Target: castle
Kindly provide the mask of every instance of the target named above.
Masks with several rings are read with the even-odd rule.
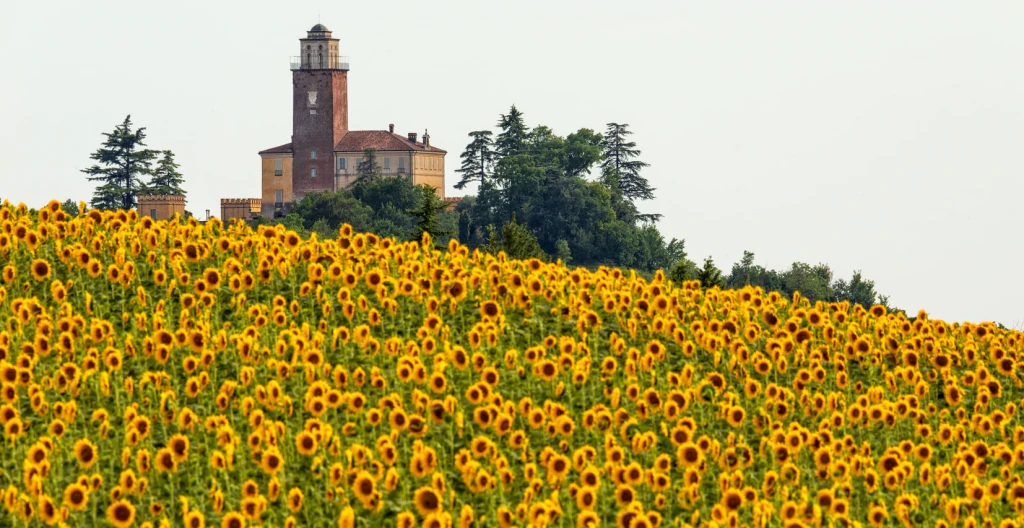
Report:
[[[258,214],[268,218],[284,216],[294,203],[313,191],[332,191],[348,187],[356,180],[358,165],[367,149],[374,149],[380,173],[388,176],[408,178],[414,185],[426,184],[436,189],[439,196],[445,198],[445,151],[430,144],[430,136],[425,132],[421,141],[415,131],[404,135],[396,134],[393,124],[385,130],[352,131],[348,127],[348,85],[349,59],[339,54],[338,41],[324,25],[316,24],[300,42],[300,55],[291,59],[293,94],[292,102],[293,124],[291,142],[260,151],[262,195],[260,199],[221,199],[221,220],[226,221],[236,218],[249,219]]]

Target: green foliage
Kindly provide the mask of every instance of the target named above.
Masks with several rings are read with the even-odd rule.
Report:
[[[569,176],[584,176],[590,173],[591,168],[602,159],[602,135],[587,128],[581,128],[577,132],[567,135],[565,143],[565,173]]]
[[[685,281],[697,279],[698,270],[696,264],[692,261],[684,257],[675,262],[670,269],[668,276],[669,279],[679,284]]]
[[[479,182],[476,198],[465,206],[469,217],[460,216],[456,225],[460,240],[473,248],[491,239],[481,226],[504,226],[517,217],[513,225],[526,227],[546,254],[571,256],[574,263],[631,266],[646,272],[669,268],[678,258],[677,248],[671,247],[654,227],[641,225],[657,219],[657,215],[640,215],[631,197],[622,190],[634,191],[640,170],[647,165],[635,158],[639,155],[635,142],[626,141],[629,131],[624,124],[610,128],[615,135],[610,142],[592,129],[582,128],[564,137],[545,125],[528,127],[521,112],[514,106],[498,122],[499,131],[491,147],[489,130],[470,133],[472,140],[463,153],[462,180],[455,186],[462,188],[471,182]],[[586,179],[597,165],[602,166],[602,178],[595,182]],[[624,171],[629,181],[620,185],[620,176]],[[618,159],[609,164],[607,155],[615,155]]]
[[[357,163],[357,182],[376,179],[381,173],[376,157],[376,150],[372,148],[369,148],[364,150],[363,158]]]
[[[185,180],[179,171],[179,166],[174,160],[174,153],[168,150],[164,150],[161,157],[152,173],[152,177],[144,189],[145,194],[158,195],[178,195],[185,196],[186,192],[182,186]]]
[[[832,273],[827,264],[821,263],[815,266],[799,262],[794,262],[789,270],[782,273],[781,278],[784,291],[789,294],[796,291],[813,302],[819,300],[827,301],[832,299],[833,293],[832,284]]]
[[[833,286],[833,300],[838,301],[846,300],[853,304],[860,304],[865,307],[869,307],[875,304],[878,296],[874,286],[874,281],[863,279],[862,274],[860,270],[855,270],[849,282],[842,279],[837,280]]]
[[[338,234],[337,229],[333,229],[329,223],[325,218],[320,218],[314,222],[310,229],[310,233],[316,233],[320,239],[329,239],[336,238]]]
[[[441,242],[440,238],[451,234],[450,231],[442,229],[438,222],[446,204],[437,195],[434,189],[427,185],[420,185],[418,190],[421,194],[419,208],[408,211],[415,219],[414,239],[419,240],[424,233],[429,233],[435,243]]]
[[[277,220],[277,223],[281,224],[287,229],[295,231],[304,236],[308,234],[303,217],[295,212],[291,212],[286,216]],[[316,224],[315,220],[312,224]]]
[[[636,159],[642,152],[636,148],[636,143],[626,139],[633,132],[628,130],[628,124],[608,123],[606,132],[600,144],[603,149],[603,161],[601,165],[603,175],[611,182],[616,182],[625,197],[630,201],[639,200],[648,200],[654,197],[654,189],[640,173],[642,169],[650,165],[645,162]]]
[[[107,210],[135,208],[137,202],[136,197],[145,186],[142,177],[153,174],[152,164],[157,155],[156,151],[145,148],[145,128],[141,127],[133,130],[130,114],[122,123],[116,126],[113,132],[103,134],[106,138],[102,146],[89,157],[98,163],[80,172],[86,173],[89,181],[99,182],[91,202],[92,207]]]
[[[306,229],[310,229],[320,220],[324,220],[331,230],[337,230],[344,222],[352,225],[354,229],[361,231],[368,231],[372,224],[372,209],[358,200],[347,190],[332,191],[317,191],[306,194],[302,200],[295,204],[293,212],[289,214],[284,223],[288,224],[288,219],[295,215],[301,221],[301,225]]]
[[[66,214],[71,217],[75,217],[79,216],[80,212],[78,203],[73,200],[69,198],[61,204],[61,208],[64,212]]]
[[[491,131],[483,130],[468,133],[472,140],[461,155],[462,163],[460,168],[454,171],[461,174],[461,179],[453,186],[457,189],[462,189],[469,183],[473,182],[482,183],[489,177],[492,170],[495,154],[493,150],[494,144]]]
[[[728,288],[738,288],[748,285],[759,287],[766,291],[777,291],[790,297],[796,292],[813,301],[839,302],[844,301],[869,307],[877,303],[894,312],[903,312],[889,304],[889,298],[880,294],[875,290],[874,281],[865,279],[859,270],[855,271],[850,280],[839,279],[833,282],[831,269],[825,264],[819,264],[815,266],[795,261],[789,270],[782,272],[767,269],[754,263],[755,257],[753,252],[745,251],[741,261],[733,264],[732,271],[725,281]]]
[[[697,270],[695,278],[700,281],[702,288],[706,288],[719,287],[723,286],[722,271],[716,267],[711,256],[708,256],[704,261],[702,269]]]
[[[571,251],[569,245],[567,241],[563,239],[559,239],[556,244],[555,258],[559,260],[564,264],[568,264],[572,260]]]
[[[766,291],[784,291],[785,287],[779,272],[767,269],[754,263],[755,256],[753,252],[744,251],[744,255],[740,262],[734,264],[725,284],[730,288],[739,288],[748,285],[760,287]],[[792,294],[788,291],[787,296]]]
[[[529,130],[524,121],[523,114],[513,104],[508,114],[502,114],[498,123],[498,127],[502,130],[497,137],[495,143],[495,149],[499,157],[507,157],[522,154],[525,150],[527,137]]]
[[[510,259],[524,259],[535,258],[547,261],[547,255],[541,248],[536,239],[524,225],[517,223],[514,217],[505,223],[502,229],[500,240],[492,225],[488,227],[489,239],[487,244],[481,248],[486,252],[495,254],[503,250]]]

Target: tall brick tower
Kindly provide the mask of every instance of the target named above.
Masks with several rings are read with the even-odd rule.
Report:
[[[300,56],[292,58],[291,67],[293,74],[293,131],[292,138],[293,160],[293,195],[297,202],[309,191],[334,190],[334,148],[348,130],[347,75],[349,68],[348,58],[340,55],[338,49],[338,39],[332,38],[330,29],[318,23],[307,32],[307,37],[300,40]]]

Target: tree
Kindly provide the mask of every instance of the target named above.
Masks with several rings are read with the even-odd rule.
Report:
[[[571,250],[567,241],[563,239],[559,239],[556,244],[555,258],[562,261],[563,264],[568,264],[572,259]]]
[[[583,176],[589,173],[591,168],[602,158],[602,135],[587,128],[581,128],[577,132],[567,135],[565,142],[565,174],[569,176]]]
[[[376,149],[370,148],[364,150],[364,156],[357,164],[357,182],[376,179],[381,173],[380,168],[377,163],[376,156]]]
[[[739,287],[751,284],[754,271],[754,260],[755,256],[753,252],[745,250],[743,256],[739,263],[734,263],[732,270],[726,282],[729,287]]]
[[[524,153],[526,146],[527,137],[529,130],[526,126],[523,118],[523,114],[513,105],[508,114],[502,114],[498,123],[502,131],[497,137],[495,143],[495,149],[498,156],[503,157],[513,156]]]
[[[71,217],[75,217],[79,216],[80,212],[78,203],[73,200],[69,198],[61,204],[61,208],[64,212],[66,214]]]
[[[329,229],[336,230],[344,223],[350,223],[356,231],[367,231],[371,227],[373,213],[372,209],[353,197],[349,191],[343,189],[338,191],[316,191],[306,194],[302,200],[295,204],[292,214],[296,214],[302,221],[303,226],[307,229],[312,229],[318,220],[324,219]]]
[[[874,305],[878,296],[874,286],[874,281],[863,279],[862,274],[860,270],[855,270],[849,282],[842,279],[837,280],[833,286],[833,301],[848,301],[852,304],[859,304],[866,308],[868,308]]]
[[[481,184],[489,177],[495,154],[493,150],[494,143],[491,138],[492,132],[484,130],[468,133],[472,140],[467,146],[461,156],[462,160],[462,166],[454,171],[462,175],[461,180],[453,186],[457,189],[463,189],[467,184],[475,181]]]
[[[379,210],[389,204],[402,210],[415,208],[421,198],[421,192],[408,178],[394,177],[387,177],[357,181],[351,186],[350,191],[354,197],[375,211]]]
[[[665,268],[671,265],[664,240],[657,228],[652,225],[648,225],[639,228],[637,232],[638,247],[636,261],[634,265],[636,268],[646,271],[652,271]]]
[[[823,263],[812,267],[808,264],[800,262],[794,262],[789,270],[781,274],[782,290],[790,296],[795,292],[799,291],[801,295],[813,302],[818,300],[829,301],[833,296],[832,283],[832,273],[829,267]]]
[[[745,250],[740,262],[734,263],[731,271],[725,282],[726,286],[730,288],[738,288],[749,285],[762,288],[767,291],[786,291],[784,283],[778,271],[770,270],[754,263],[755,253]]]
[[[437,195],[434,189],[428,185],[420,185],[421,199],[419,207],[416,209],[407,211],[416,219],[413,239],[418,240],[422,239],[423,233],[429,233],[433,241],[438,242],[440,237],[451,234],[439,228],[438,223],[441,212],[445,209],[445,204]]]
[[[666,244],[665,249],[669,259],[670,266],[683,259],[686,257],[685,248],[685,240],[681,239],[672,238],[670,242]]]
[[[503,250],[510,259],[525,259],[534,258],[546,260],[547,256],[541,248],[536,239],[524,225],[516,223],[514,215],[502,228],[501,239],[499,240],[493,226],[488,226],[489,238],[488,244],[483,248],[486,252],[493,253]]]
[[[179,195],[184,196],[187,192],[181,187],[184,182],[184,178],[178,170],[179,166],[174,160],[174,154],[169,150],[161,151],[162,156],[152,174],[149,184],[145,187],[144,191],[149,194],[156,195]]]
[[[90,156],[97,164],[81,171],[88,175],[87,180],[100,182],[92,199],[92,206],[99,209],[130,209],[136,206],[138,192],[145,187],[141,177],[152,175],[152,162],[157,156],[156,151],[145,148],[145,127],[132,130],[132,122],[129,114],[121,124],[116,126],[113,132],[103,134],[107,138],[101,147]]]
[[[714,265],[712,257],[708,256],[704,261],[703,267],[697,271],[695,278],[700,281],[702,288],[706,289],[718,286],[719,287],[723,285],[722,276],[722,272]]]
[[[472,237],[472,221],[470,213],[464,210],[462,211],[458,211],[459,216],[458,219],[458,239],[460,243],[466,245],[470,244]]]
[[[642,169],[650,165],[635,158],[642,152],[636,148],[636,143],[632,141],[627,141],[627,137],[633,133],[628,130],[628,124],[608,123],[606,132],[600,144],[603,150],[602,177],[607,184],[617,186],[629,201],[642,200],[648,200],[654,198],[654,189],[640,173]],[[646,215],[648,218],[661,215]]]
[[[698,270],[695,263],[684,256],[673,264],[669,272],[669,279],[681,285],[684,281],[693,280],[697,278]]]

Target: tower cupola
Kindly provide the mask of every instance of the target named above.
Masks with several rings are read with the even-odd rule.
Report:
[[[332,32],[322,24],[318,23],[307,31],[307,37],[300,40],[300,55],[291,59],[291,70],[338,70],[349,71],[348,57],[339,55],[338,39],[332,37]]]

